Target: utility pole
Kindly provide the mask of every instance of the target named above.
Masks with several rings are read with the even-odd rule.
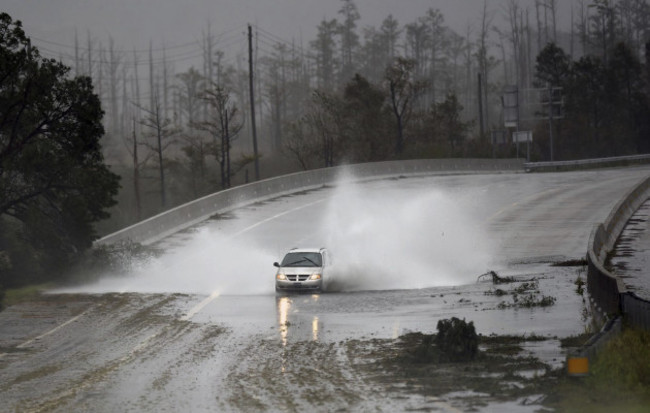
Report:
[[[483,94],[482,79],[482,75],[479,71],[478,76],[478,109],[479,113],[480,133],[480,138],[482,139],[485,137],[483,113]]]
[[[548,86],[549,106],[549,129],[550,151],[550,161],[553,162],[554,160],[554,146],[553,139],[554,141],[553,130],[553,89],[551,84],[549,82]]]
[[[249,83],[250,95],[251,117],[251,123],[253,140],[253,144],[255,163],[255,175],[256,181],[260,179],[259,161],[257,141],[255,108],[253,74],[253,56],[252,33],[252,27],[249,23],[248,28],[249,59]]]
[[[134,116],[133,121],[133,183],[135,199],[136,215],[136,219],[138,223],[141,219],[141,210],[140,187],[139,165],[138,154],[138,145],[136,131],[136,121]]]

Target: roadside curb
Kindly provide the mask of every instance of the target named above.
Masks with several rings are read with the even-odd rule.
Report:
[[[566,357],[567,374],[572,377],[580,377],[587,376],[590,370],[590,366],[596,358],[597,355],[608,342],[622,331],[622,316],[617,316],[606,323],[599,332],[593,335],[580,349],[576,350]]]

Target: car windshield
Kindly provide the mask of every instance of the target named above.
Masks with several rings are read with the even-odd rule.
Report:
[[[283,260],[281,264],[282,267],[322,267],[322,258],[320,253],[316,252],[291,252],[286,255]]]

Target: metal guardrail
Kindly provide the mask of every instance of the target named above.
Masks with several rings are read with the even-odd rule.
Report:
[[[604,167],[627,166],[637,164],[645,164],[650,163],[650,154],[637,155],[602,158],[579,160],[564,161],[544,162],[529,162],[524,164],[524,167],[527,172],[545,172],[564,171],[586,169],[590,169]]]
[[[131,226],[103,237],[94,242],[96,246],[129,241],[145,244],[149,244],[196,224],[216,214],[223,213],[250,204],[305,190],[318,188],[324,185],[333,184],[342,179],[361,180],[375,179],[387,177],[423,175],[516,172],[523,172],[523,161],[512,159],[430,159],[426,160],[392,161],[349,165],[301,172],[268,179],[221,191],[169,210]]]
[[[626,320],[639,327],[650,330],[650,302],[639,297],[628,291],[621,279],[606,269],[604,263],[629,219],[650,196],[650,176],[635,186],[623,199],[619,201],[603,223],[595,226],[590,236],[587,255],[588,266],[587,283],[589,293],[601,310],[608,314],[623,313]]]
[[[629,219],[650,196],[650,177],[644,179],[631,190],[617,203],[604,222],[594,226],[589,239],[587,257],[588,266],[587,275],[587,286],[591,301],[599,308],[599,312],[609,317],[609,321],[604,326],[602,330],[596,334],[583,346],[578,350],[567,356],[567,373],[572,376],[580,376],[589,374],[589,365],[606,343],[618,334],[622,330],[623,320],[629,325],[639,328],[650,330],[650,301],[644,299],[637,296],[633,292],[629,292],[620,278],[606,269],[604,263]]]

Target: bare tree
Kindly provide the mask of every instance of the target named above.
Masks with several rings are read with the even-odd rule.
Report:
[[[113,38],[109,35],[109,44],[107,65],[109,86],[110,116],[110,132],[115,135],[120,133],[119,126],[120,116],[119,118],[118,97],[118,92],[121,80],[119,74],[122,64],[123,56],[116,50]]]
[[[426,16],[430,27],[429,34],[429,39],[428,43],[430,64],[429,65],[429,78],[430,104],[434,104],[436,101],[436,94],[437,88],[439,67],[442,63],[443,57],[440,55],[447,44],[446,32],[446,28],[444,25],[444,15],[437,9],[428,9]]]
[[[397,20],[390,14],[382,23],[380,30],[387,49],[386,52],[389,59],[393,59],[397,54],[396,50],[398,41],[402,30],[399,29],[399,24]]]
[[[557,0],[545,0],[545,6],[550,16],[552,27],[552,36],[553,34],[552,42],[557,44]]]
[[[273,151],[277,153],[281,151],[282,147],[282,128],[287,118],[287,102],[290,97],[287,78],[287,71],[292,67],[292,61],[289,55],[289,50],[286,44],[281,43],[274,46],[271,56],[261,60],[268,74],[265,90],[270,108],[271,117],[272,135],[271,147]]]
[[[489,30],[492,25],[493,15],[488,9],[487,4],[487,0],[484,0],[483,8],[481,18],[481,23],[478,41],[478,48],[477,53],[479,74],[483,81],[482,89],[479,94],[479,100],[489,101],[488,94],[488,79],[489,71],[491,68],[491,62],[488,53]],[[485,123],[489,125],[489,110],[485,110]]]
[[[215,55],[219,60],[220,58],[215,52],[215,39],[211,31],[211,24],[208,20],[206,29],[202,34],[202,40],[201,44],[203,56],[203,77],[208,85],[209,84],[215,81],[214,76],[214,69],[215,65],[214,60]],[[203,105],[203,118],[207,118],[209,109],[207,105]],[[217,78],[217,84],[219,81]]]
[[[344,125],[342,110],[343,105],[340,98],[332,93],[317,90],[313,93],[312,100],[313,104],[308,112],[306,116],[307,120],[312,126],[313,130],[318,134],[317,139],[319,142],[319,150],[325,167],[335,166],[336,158],[339,152],[339,147],[342,135],[341,131]]]
[[[416,21],[405,26],[405,30],[406,36],[405,40],[406,46],[406,51],[405,56],[409,59],[413,60],[413,75],[418,80],[423,78],[425,59],[427,46],[430,38],[430,31],[431,29],[426,18],[422,17]]]
[[[537,51],[541,51],[543,47],[542,34],[542,21],[540,9],[543,8],[542,0],[535,0],[535,6],[537,29],[536,27],[537,39]]]
[[[132,123],[132,131],[130,139],[126,137],[123,140],[126,150],[130,154],[132,161],[132,180],[135,203],[135,215],[136,221],[140,221],[142,218],[141,192],[140,181],[141,177],[140,172],[151,158],[154,152],[150,151],[141,160],[139,148],[144,144],[139,141],[136,129],[136,120],[134,116]]]
[[[80,70],[81,65],[80,62],[80,57],[78,39],[78,35],[76,27],[75,27],[74,48],[75,52],[74,53],[74,70],[75,76],[79,76],[81,75]]]
[[[405,132],[412,114],[414,105],[417,97],[425,88],[425,83],[417,80],[413,79],[413,71],[416,63],[412,60],[398,57],[393,62],[386,70],[384,81],[387,90],[390,108],[395,118],[396,131],[395,144],[395,153],[397,156],[401,155],[404,149],[405,141]]]
[[[160,185],[161,205],[163,209],[167,207],[167,199],[165,179],[164,152],[175,142],[174,138],[178,131],[174,128],[170,119],[164,117],[162,104],[156,93],[153,98],[153,107],[149,108],[140,107],[145,113],[146,117],[139,122],[152,132],[148,137],[153,138],[153,142],[145,142],[144,144],[157,155],[158,163]]]
[[[313,138],[315,134],[311,124],[303,118],[295,122],[291,123],[287,129],[287,138],[283,142],[283,150],[288,153],[290,157],[294,158],[299,165],[304,170],[309,170],[318,154],[317,145]]]
[[[204,78],[194,67],[190,67],[187,72],[181,73],[175,77],[180,80],[179,91],[179,96],[181,101],[182,109],[187,115],[188,120],[187,124],[191,127],[199,121],[200,97],[204,88]]]
[[[206,101],[210,108],[209,117],[205,120],[194,125],[198,129],[204,131],[210,134],[213,138],[214,152],[220,167],[221,188],[225,189],[231,186],[232,167],[231,156],[232,143],[237,137],[243,126],[243,120],[236,103],[232,101],[231,92],[222,86],[213,83],[210,88],[206,89],[202,97]]]
[[[90,32],[87,32],[87,49],[86,53],[87,53],[86,57],[87,61],[87,66],[85,69],[85,74],[91,77],[93,76],[93,64],[92,57],[93,43],[91,39]]]
[[[616,31],[618,16],[613,0],[593,0],[593,4],[591,7],[595,8],[595,12],[590,18],[591,28],[593,37],[592,40],[597,50],[599,50],[604,61],[608,61],[609,50],[612,49],[616,41],[617,35]]]
[[[212,190],[208,184],[210,182],[207,171],[206,158],[213,153],[213,146],[205,138],[202,134],[184,134],[180,137],[183,143],[181,149],[187,159],[179,163],[189,169],[190,182],[193,198],[196,198]]]
[[[579,34],[582,55],[586,55],[588,53],[589,47],[590,30],[589,23],[590,18],[588,5],[586,3],[587,0],[578,0],[579,10],[579,14],[578,19],[576,23]]]
[[[342,65],[341,72],[342,80],[345,82],[352,76],[354,68],[353,58],[359,45],[359,37],[355,30],[357,21],[361,18],[357,7],[353,0],[340,0],[342,5],[338,12],[343,18],[343,20],[338,29],[341,40],[340,42],[341,50],[341,61]]]
[[[335,50],[336,42],[334,37],[338,24],[334,18],[333,20],[323,20],[318,27],[318,31],[316,39],[310,43],[311,47],[314,52],[314,56],[316,67],[316,72],[318,87],[325,90],[331,89],[334,85],[335,69],[337,65],[337,61],[335,57]]]

